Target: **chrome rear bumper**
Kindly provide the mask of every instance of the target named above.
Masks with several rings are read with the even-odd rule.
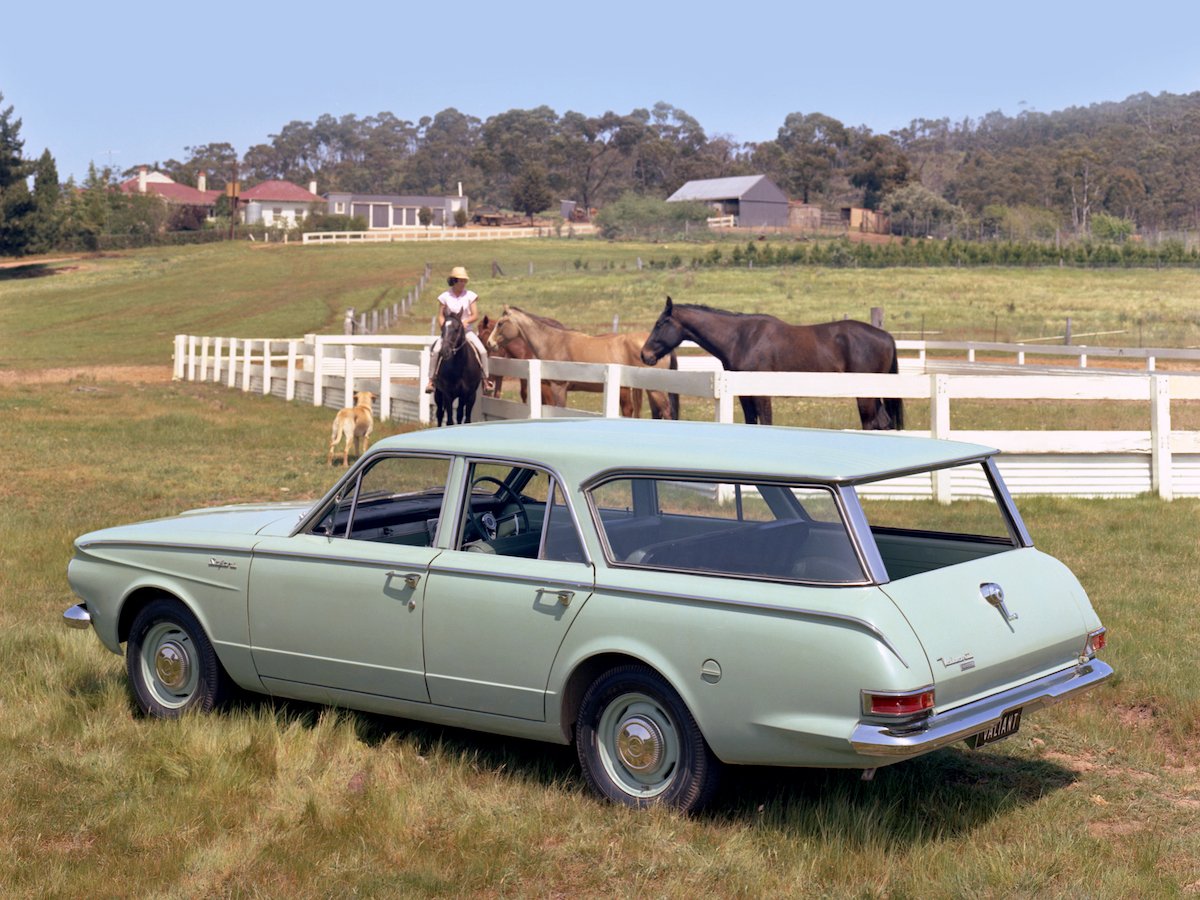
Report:
[[[932,716],[921,730],[905,733],[892,733],[888,726],[875,723],[864,723],[857,726],[849,739],[855,751],[866,756],[893,757],[901,758],[919,755],[948,745],[982,732],[1000,721],[1003,716],[1019,708],[1027,712],[1055,703],[1091,689],[1112,675],[1112,668],[1096,659],[950,711]]]
[[[68,627],[80,629],[85,629],[91,626],[91,616],[87,609],[86,604],[81,604],[73,606],[64,612],[63,617],[65,623]]]

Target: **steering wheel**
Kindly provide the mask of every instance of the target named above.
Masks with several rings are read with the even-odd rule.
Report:
[[[507,499],[518,508],[512,515],[516,527],[516,533],[529,530],[530,522],[528,514],[519,494],[508,485],[493,476],[479,476],[471,482],[470,494],[474,494],[477,487],[483,483],[493,483],[497,486],[496,498],[507,495]],[[490,541],[497,539],[499,524],[491,512],[479,513],[474,510],[468,497],[467,512],[469,521],[481,538]]]

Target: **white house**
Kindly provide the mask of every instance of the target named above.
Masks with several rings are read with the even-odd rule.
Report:
[[[315,193],[316,183],[312,181],[308,190],[287,181],[271,180],[259,184],[241,193],[239,200],[243,203],[244,223],[249,224],[261,223],[269,227],[292,227],[307,218],[315,204],[324,204],[323,199]]]

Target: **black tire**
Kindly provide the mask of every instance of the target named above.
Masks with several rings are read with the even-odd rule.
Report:
[[[126,665],[134,698],[141,713],[160,718],[178,718],[191,709],[206,712],[221,704],[230,694],[231,684],[198,620],[183,604],[171,598],[160,598],[151,602],[138,613],[132,624],[126,648]]]
[[[662,804],[687,812],[699,810],[710,802],[717,786],[720,763],[711,752],[694,719],[678,694],[656,671],[641,665],[626,665],[609,670],[592,683],[583,697],[575,730],[577,751],[583,773],[592,790],[610,800],[634,807]]]

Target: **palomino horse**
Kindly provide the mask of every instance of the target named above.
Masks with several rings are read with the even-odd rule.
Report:
[[[889,333],[866,323],[850,320],[811,325],[790,325],[770,315],[736,313],[698,305],[674,304],[670,297],[643,347],[641,357],[646,364],[653,364],[685,340],[692,340],[719,360],[728,371],[788,371],[811,372],[898,373],[895,342]],[[901,399],[858,398],[857,402],[862,429],[903,429],[903,413]],[[739,397],[747,424],[772,423],[770,397]]]
[[[434,395],[436,406],[438,427],[443,424],[443,415],[447,425],[469,423],[471,419],[471,413],[482,377],[482,366],[475,351],[467,340],[465,327],[458,314],[446,312],[442,329],[437,371],[434,381]],[[457,400],[456,418],[454,409]]]
[[[517,340],[522,340],[532,355],[527,358],[595,363],[615,363],[632,366],[653,365],[660,368],[675,368],[677,364],[673,352],[651,364],[643,363],[640,351],[647,333],[617,333],[594,336],[564,328],[551,320],[527,312],[515,306],[505,306],[488,339],[488,348],[498,350],[505,349],[516,358]],[[647,391],[652,417],[666,419],[678,419],[678,395],[655,391]],[[548,386],[551,399],[543,401],[556,406],[565,406],[568,389],[603,391],[602,385],[592,383],[543,382],[544,398]],[[628,417],[640,417],[642,390],[622,387],[620,392],[621,414]]]
[[[514,336],[499,346],[489,346],[489,339],[495,327],[496,321],[484,314],[477,332],[480,340],[488,347],[491,357],[527,360],[536,358],[523,337]],[[485,389],[485,395],[493,397],[501,397],[503,385],[503,376],[493,375],[491,380],[493,387],[489,390]],[[548,405],[553,403],[552,386],[553,382],[542,381],[542,403]],[[520,379],[520,396],[523,403],[528,402],[528,379]],[[567,327],[560,322],[549,317],[535,316],[540,322],[560,328]],[[568,382],[566,390],[587,390],[594,389],[595,385],[578,385]]]

